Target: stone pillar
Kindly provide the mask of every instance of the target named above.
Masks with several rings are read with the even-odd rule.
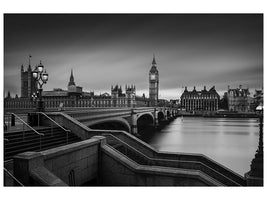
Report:
[[[154,108],[154,113],[153,111],[154,119],[154,126],[155,128],[158,127],[159,124],[158,119],[158,112],[156,108]]]
[[[27,152],[16,155],[14,158],[14,176],[18,178],[21,183],[26,186],[32,186],[33,184],[31,181],[30,176],[30,172],[31,170],[44,165],[43,162],[44,162],[43,159],[42,154],[37,152]]]
[[[164,114],[165,120],[168,120],[167,109],[165,109]]]
[[[134,109],[131,109],[131,116],[132,120],[131,127],[131,133],[134,135],[138,135],[137,119],[137,115]]]
[[[103,181],[102,181],[103,179],[102,174],[103,176],[102,171],[102,158],[101,147],[105,146],[107,144],[106,137],[102,136],[94,136],[91,138],[95,138],[100,140],[99,150],[98,151],[98,162],[97,183],[99,185],[101,185]]]

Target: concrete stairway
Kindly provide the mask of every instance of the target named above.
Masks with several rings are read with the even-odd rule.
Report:
[[[244,186],[245,182],[241,179],[241,180],[237,178],[234,179],[226,174],[216,171],[216,169],[212,168],[212,167],[198,161],[194,160],[186,159],[187,160],[179,159],[179,160],[172,158],[163,158],[157,157],[159,158],[153,158],[148,155],[145,154],[134,148],[123,141],[111,135],[106,134],[108,144],[116,150],[135,162],[141,165],[158,166],[166,167],[183,169],[190,170],[194,170],[201,171],[212,179],[219,183],[219,185],[232,186]]]
[[[21,131],[5,132],[4,135],[5,140],[4,143],[4,160],[6,160],[11,159],[14,155],[27,151],[37,151],[44,150],[60,146],[65,145],[67,144],[67,133],[63,130],[60,128],[41,128],[43,129],[38,129],[39,132],[44,134],[44,136],[40,136],[34,133],[33,131],[29,130],[24,132],[24,140],[23,137],[23,132]],[[70,132],[68,135],[68,144],[76,142],[81,141],[81,139],[74,134]],[[41,146],[40,143],[40,139],[41,141]]]

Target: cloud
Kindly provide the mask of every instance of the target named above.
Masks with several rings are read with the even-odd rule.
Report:
[[[155,52],[160,76],[160,92],[168,98],[176,98],[178,89],[183,86],[215,86],[222,91],[229,85],[242,84],[252,87],[261,87],[263,80],[263,60],[262,15],[147,15],[142,14],[138,15],[5,15],[5,29],[4,68],[5,90],[20,91],[20,81],[19,70],[22,63],[27,67],[28,61],[28,55],[32,54],[32,65],[38,64],[41,59],[49,74],[49,80],[43,89],[50,90],[56,87],[66,88],[68,83],[71,69],[73,69],[76,84],[81,86],[87,91],[110,91],[111,85],[119,84],[123,86],[127,84],[135,84],[138,90],[148,93],[148,74],[151,67],[152,56]]]

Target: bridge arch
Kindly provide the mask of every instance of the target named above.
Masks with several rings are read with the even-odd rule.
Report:
[[[158,119],[159,123],[160,121],[164,121],[165,118],[164,115],[163,111],[159,111],[158,114]]]
[[[153,124],[154,126],[154,122],[155,120],[153,114],[149,112],[145,112],[147,113],[143,113],[138,116],[137,117],[137,126],[145,126]]]
[[[148,115],[152,117],[154,123],[155,118],[154,120],[154,115],[150,112],[146,112],[141,114],[140,113],[137,117],[137,120],[143,116],[146,115]]]
[[[131,131],[131,127],[127,120],[123,118],[119,118],[120,117],[116,118],[111,118],[98,120],[94,121],[88,125],[89,128],[94,129],[111,130],[122,130],[126,131],[130,133]]]

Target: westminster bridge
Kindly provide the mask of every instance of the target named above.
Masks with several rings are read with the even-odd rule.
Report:
[[[70,109],[62,111],[57,111],[45,112],[49,119],[44,115],[33,113],[31,117],[38,115],[38,122],[42,126],[51,126],[51,118],[61,126],[78,136],[82,141],[67,145],[45,150],[41,150],[21,153],[14,156],[14,176],[18,178],[24,185],[58,185],[62,186],[67,185],[141,185],[185,185],[190,186],[194,185],[231,186],[245,186],[248,179],[237,174],[231,170],[203,155],[199,154],[177,153],[160,152],[134,136],[138,134],[138,128],[144,125],[150,125],[156,127],[178,115],[178,110],[171,108],[163,108],[144,107],[140,108],[110,108]],[[26,164],[29,168],[22,167]]]
[[[162,123],[166,122],[174,117],[178,116],[178,110],[174,108],[166,107],[147,107],[125,108],[105,108],[107,107],[99,108],[87,108],[73,107],[69,107],[59,112],[64,113],[76,119],[88,127],[94,129],[119,130],[123,130],[128,132],[134,135],[138,135],[138,127],[147,126],[151,126],[158,127]],[[25,113],[34,113],[34,110],[30,109],[16,109],[14,110],[10,109],[6,109],[5,114],[14,112],[16,113],[20,113],[26,117]],[[47,113],[57,113],[58,110],[54,108],[49,108],[51,109],[46,109]]]

